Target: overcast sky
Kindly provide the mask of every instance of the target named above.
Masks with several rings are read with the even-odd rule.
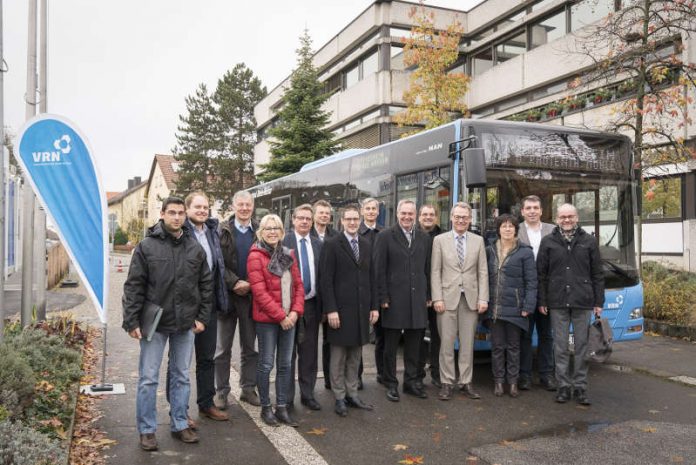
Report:
[[[373,2],[369,0],[91,0],[49,0],[49,29],[48,112],[65,116],[77,125],[91,142],[106,191],[121,191],[127,187],[127,179],[137,176],[147,179],[154,153],[171,153],[179,115],[185,112],[185,97],[193,93],[201,81],[213,90],[219,78],[237,63],[244,62],[270,90],[288,76],[295,63],[295,52],[300,34],[308,27],[316,51]],[[5,124],[15,135],[25,121],[26,59],[28,13],[26,0],[3,0],[4,38],[4,54],[9,70],[4,76]],[[427,4],[467,10],[482,0],[429,0]]]

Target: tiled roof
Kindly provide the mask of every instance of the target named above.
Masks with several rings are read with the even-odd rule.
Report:
[[[176,167],[178,164],[173,155],[169,155],[157,154],[155,157],[155,162],[159,165],[164,177],[167,187],[171,190],[175,190],[176,186],[177,173],[176,172]]]

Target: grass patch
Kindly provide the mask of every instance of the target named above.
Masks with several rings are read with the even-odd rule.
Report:
[[[684,326],[691,326],[696,325],[696,302],[694,298],[696,294],[696,274],[678,270],[673,270],[653,261],[643,263],[644,300],[644,313],[645,317]]]

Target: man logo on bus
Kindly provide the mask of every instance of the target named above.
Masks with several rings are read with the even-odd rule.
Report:
[[[60,163],[63,161],[63,155],[68,155],[71,151],[71,139],[69,135],[65,134],[60,137],[61,138],[55,140],[53,144],[54,151],[32,152],[32,156],[34,163],[49,163],[47,164]]]

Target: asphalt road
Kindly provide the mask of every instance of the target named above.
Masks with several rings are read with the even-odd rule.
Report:
[[[345,419],[333,414],[333,397],[323,386],[323,378],[317,383],[316,397],[323,407],[321,412],[308,411],[297,402],[295,415],[300,422],[300,428],[269,428],[260,424],[257,409],[244,404],[231,406],[232,423],[201,420],[201,442],[196,445],[182,445],[168,435],[168,417],[164,395],[159,395],[159,452],[145,453],[138,449],[135,425],[135,383],[137,379],[138,347],[120,328],[120,303],[122,286],[127,272],[127,257],[120,257],[126,269],[118,274],[114,264],[109,295],[108,382],[125,383],[126,395],[105,396],[99,403],[104,415],[97,425],[119,442],[107,452],[108,464],[179,464],[198,463],[251,464],[388,464],[392,463],[463,464],[696,464],[696,386],[688,383],[696,383],[696,344],[655,336],[646,336],[641,341],[619,344],[607,365],[591,365],[589,392],[594,405],[585,408],[572,403],[561,405],[553,402],[553,394],[536,387],[516,398],[493,398],[490,364],[481,362],[475,367],[474,382],[483,399],[475,401],[459,396],[448,402],[437,401],[435,387],[428,386],[429,399],[423,400],[403,395],[400,403],[387,402],[384,388],[376,383],[371,344],[365,347],[365,389],[360,396],[377,407],[373,412],[351,410]],[[96,322],[96,315],[88,300],[70,310],[85,320]],[[196,418],[195,393],[192,393],[190,413]],[[82,287],[69,293],[85,293]],[[238,364],[238,347],[233,362]]]

